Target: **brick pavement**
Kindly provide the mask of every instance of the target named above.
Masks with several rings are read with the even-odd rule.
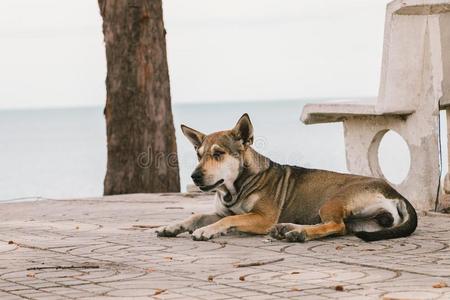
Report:
[[[417,232],[409,238],[369,243],[365,243],[354,237],[332,238],[300,244],[275,241],[266,236],[233,235],[206,242],[194,242],[187,233],[175,238],[157,238],[152,227],[183,219],[192,213],[208,211],[213,207],[211,196],[188,194],[142,194],[106,197],[101,199],[53,200],[1,204],[2,218],[0,229],[0,299],[242,299],[450,299],[450,271],[450,217],[437,214],[422,216]],[[237,268],[235,264],[280,259],[284,260],[265,265]]]

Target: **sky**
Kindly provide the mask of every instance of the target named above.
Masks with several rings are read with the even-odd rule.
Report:
[[[249,101],[359,97],[377,96],[380,72],[385,8],[387,1],[355,0],[163,0],[172,98],[173,103],[232,101]],[[106,64],[101,22],[97,0],[1,0],[0,5],[0,109],[93,106],[103,106],[105,99],[105,88]]]

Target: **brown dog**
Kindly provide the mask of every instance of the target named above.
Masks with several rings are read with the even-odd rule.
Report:
[[[248,115],[244,114],[233,129],[214,133],[207,135],[183,125],[181,130],[194,146],[197,152],[199,162],[191,177],[196,185],[203,191],[216,191],[216,212],[209,214],[197,214],[180,223],[166,226],[157,230],[158,236],[172,237],[187,231],[191,232],[194,240],[207,240],[233,230],[256,234],[269,234],[278,239],[286,239],[293,242],[301,242],[333,235],[341,235],[352,233],[366,241],[404,237],[413,233],[417,225],[417,217],[413,206],[400,194],[382,179],[359,176],[278,164],[256,152],[251,146],[253,139],[253,128]]]

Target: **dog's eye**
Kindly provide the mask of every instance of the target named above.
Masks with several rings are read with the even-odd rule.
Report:
[[[197,155],[198,160],[202,159],[201,158],[201,156],[198,152],[196,153]]]
[[[218,159],[225,153],[221,151],[214,151],[213,154],[213,158]]]

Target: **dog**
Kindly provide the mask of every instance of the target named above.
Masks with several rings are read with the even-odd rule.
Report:
[[[207,135],[184,125],[181,126],[182,131],[195,148],[198,158],[198,164],[191,176],[194,183],[201,190],[207,192],[215,191],[215,212],[208,214],[195,214],[183,222],[169,225],[158,229],[156,234],[160,237],[174,237],[183,232],[189,232],[196,241],[208,240],[231,231],[235,231],[261,235],[269,233],[273,238],[286,240],[290,242],[303,242],[330,236],[339,236],[351,233],[365,241],[372,241],[410,236],[415,230],[417,225],[416,211],[409,201],[382,179],[279,164],[260,154],[251,147],[253,140],[253,127],[248,114],[243,114],[233,129],[214,133]]]

